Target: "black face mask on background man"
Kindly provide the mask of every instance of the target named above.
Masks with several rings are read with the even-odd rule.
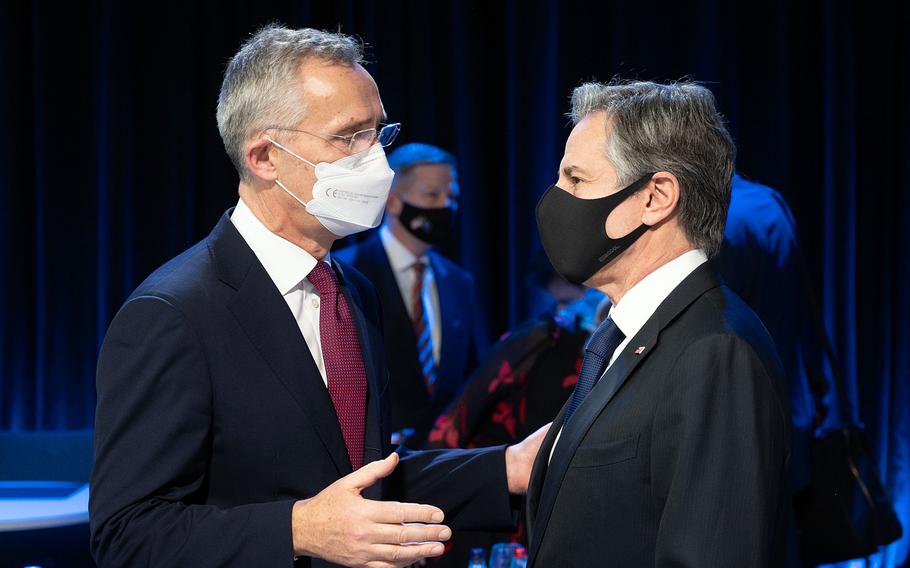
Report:
[[[413,235],[422,241],[431,244],[444,244],[451,239],[454,227],[456,208],[451,206],[438,208],[420,208],[403,201],[403,209],[399,215],[399,219],[403,226]]]
[[[606,221],[611,212],[648,182],[655,173],[649,173],[625,188],[613,194],[598,199],[581,199],[555,185],[550,186],[538,202],[536,213],[538,227],[545,253],[557,272],[570,282],[581,284],[625,250],[646,232],[649,227],[643,224],[618,240],[610,237],[606,234]]]

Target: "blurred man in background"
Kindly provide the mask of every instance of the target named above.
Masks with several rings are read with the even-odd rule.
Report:
[[[339,251],[336,256],[351,264],[366,276],[377,289],[383,308],[383,327],[384,345],[391,375],[391,421],[396,440],[414,447],[422,446],[435,419],[452,400],[476,365],[483,342],[480,321],[476,314],[475,288],[471,275],[434,249],[434,245],[444,245],[454,240],[459,194],[456,159],[449,152],[428,144],[410,143],[390,153],[389,164],[395,173],[382,228],[363,242]]]

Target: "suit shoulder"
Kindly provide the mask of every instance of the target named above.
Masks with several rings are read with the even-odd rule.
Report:
[[[782,366],[773,341],[765,327],[753,310],[727,286],[723,285],[708,292],[693,304],[681,318],[679,330],[684,338],[681,354],[694,351],[714,351],[719,354],[729,349],[749,351],[753,353],[762,363],[769,375],[776,377],[783,377]]]
[[[681,313],[672,324],[674,328],[682,328],[686,336],[694,340],[706,335],[726,334],[758,339],[765,331],[763,325],[752,309],[734,292],[724,283],[706,292]]]
[[[379,254],[385,254],[385,250],[377,233],[369,236],[368,238],[332,252],[333,257],[359,269],[363,270],[364,265],[374,264],[380,260]]]
[[[366,295],[372,299],[376,298],[376,289],[370,280],[359,270],[357,266],[339,257],[333,253],[332,258],[338,266],[346,283],[350,286],[356,288],[358,292]]]
[[[197,305],[208,296],[207,288],[216,279],[211,251],[206,240],[202,240],[182,253],[165,263],[146,278],[127,299],[127,303],[139,297],[155,297],[164,299],[178,307]]]
[[[727,402],[740,396],[757,397],[765,401],[773,400],[774,413],[786,428],[789,423],[789,405],[786,392],[786,384],[779,358],[774,350],[730,329],[725,331],[695,337],[679,352],[673,367],[673,389],[689,393],[697,399],[713,397],[703,393],[714,393],[713,398],[719,397]]]
[[[761,320],[748,304],[743,300],[728,286],[723,285],[714,294],[710,294],[707,298],[723,323],[727,334],[739,337],[751,345],[761,354],[771,352],[776,356],[775,348],[771,337]]]
[[[438,268],[442,269],[447,277],[459,280],[465,285],[469,285],[473,286],[474,280],[471,273],[437,251],[431,250],[428,254],[433,264]]]
[[[332,251],[332,258],[342,262],[349,266],[353,266],[359,255],[360,244],[352,244],[336,251]]]

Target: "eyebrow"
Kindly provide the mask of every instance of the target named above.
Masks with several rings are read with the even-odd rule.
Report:
[[[572,177],[576,173],[583,175],[588,175],[586,171],[574,165],[563,167],[561,173],[567,177]]]
[[[352,134],[355,132],[373,127],[373,123],[370,119],[370,121],[362,121],[357,123],[346,125],[337,129],[332,133],[335,135],[339,135]]]
[[[378,124],[374,123],[371,119],[367,119],[360,122],[348,125],[338,129],[332,133],[335,135],[341,135],[349,133],[352,134],[359,131],[371,128],[378,128]],[[384,110],[380,118],[379,123],[385,123],[387,116]]]

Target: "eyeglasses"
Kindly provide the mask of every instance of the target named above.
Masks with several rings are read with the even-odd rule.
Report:
[[[384,147],[391,145],[397,137],[401,127],[400,123],[385,124],[380,122],[381,129],[371,128],[358,131],[350,135],[328,135],[324,136],[298,129],[273,126],[266,129],[271,129],[298,132],[307,134],[321,139],[346,152],[350,155],[369,149],[377,140]]]

